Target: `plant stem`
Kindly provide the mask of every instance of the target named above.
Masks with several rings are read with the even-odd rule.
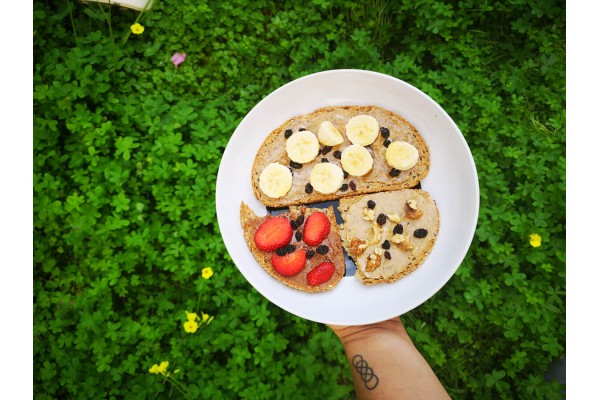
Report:
[[[184,392],[183,388],[179,382],[176,379],[169,376],[166,377],[166,378],[172,385],[175,388],[187,399],[189,399],[189,396]]]
[[[69,13],[72,27],[73,31],[76,40],[77,42],[77,35],[76,28],[74,22],[72,10],[70,1],[68,0],[67,1],[67,2],[69,9]]]
[[[222,288],[219,289],[223,292],[231,299],[235,302],[237,303],[237,300],[230,294],[224,289]]]
[[[102,13],[107,22],[113,50],[113,63],[112,74],[113,86],[116,82],[116,65],[117,61],[116,46],[113,33],[112,26],[111,13],[107,17],[107,15],[102,7],[98,1],[97,3]],[[109,0],[109,13],[111,10],[112,4]]]

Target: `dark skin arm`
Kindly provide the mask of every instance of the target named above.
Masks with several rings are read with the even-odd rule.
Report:
[[[373,324],[360,326],[340,326],[328,325],[338,336],[345,350],[352,372],[357,397],[362,400],[383,399],[425,399],[429,400],[444,399],[451,399],[427,362],[413,344],[408,335],[400,319],[396,317],[385,321]]]

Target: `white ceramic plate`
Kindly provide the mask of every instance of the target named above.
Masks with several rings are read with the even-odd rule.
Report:
[[[457,126],[443,109],[427,95],[403,81],[381,73],[359,70],[330,70],[302,77],[279,88],[260,101],[245,117],[234,132],[224,152],[218,174],[216,192],[216,204],[219,227],[228,252],[239,270],[251,285],[270,301],[283,309],[300,317],[322,323],[342,325],[356,325],[378,322],[407,312],[423,303],[440,290],[456,271],[468,250],[476,228],[479,206],[479,189],[475,164],[467,144]],[[421,183],[437,203],[440,214],[440,227],[437,240],[430,255],[418,269],[395,283],[364,286],[353,276],[345,276],[333,290],[317,294],[305,293],[288,287],[267,274],[254,259],[245,242],[239,219],[240,202],[244,201],[259,215],[266,215],[266,209],[254,196],[251,184],[251,168],[256,153],[268,134],[292,116],[308,113],[320,107],[336,105],[377,105],[401,115],[416,127],[430,148],[431,164],[430,172]]]

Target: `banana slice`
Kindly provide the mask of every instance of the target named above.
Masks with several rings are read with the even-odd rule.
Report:
[[[318,140],[314,133],[307,131],[300,131],[292,135],[286,142],[286,151],[290,159],[295,162],[303,164],[312,161],[317,157],[320,148]]]
[[[335,192],[342,186],[344,177],[342,169],[334,163],[319,163],[314,166],[310,174],[310,183],[317,192],[324,194],[330,194]]]
[[[350,175],[358,177],[363,176],[372,170],[373,164],[373,158],[366,148],[358,144],[354,144],[347,147],[342,151],[341,162],[343,169],[349,173]]]
[[[364,146],[369,145],[375,141],[379,133],[379,125],[377,121],[374,117],[365,115],[360,115],[352,118],[346,123],[346,135],[352,144],[358,144]]]
[[[335,146],[339,144],[343,143],[344,139],[342,135],[336,127],[329,121],[325,121],[320,124],[319,129],[317,135],[318,139],[323,145],[328,146]]]
[[[413,167],[417,164],[419,156],[418,150],[413,146],[407,142],[401,141],[395,141],[390,144],[387,149],[385,155],[387,163],[394,168],[402,171],[407,170]]]
[[[272,163],[267,165],[260,175],[259,180],[259,187],[263,193],[272,198],[279,198],[287,194],[292,185],[292,173],[287,167],[277,163]]]

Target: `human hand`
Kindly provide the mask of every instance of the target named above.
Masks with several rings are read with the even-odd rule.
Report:
[[[450,398],[433,371],[410,339],[399,317],[395,317],[390,319],[376,323],[356,326],[349,326],[327,325],[339,338],[344,348],[351,370],[358,399],[371,400],[383,398],[414,399],[442,399],[446,400]]]

